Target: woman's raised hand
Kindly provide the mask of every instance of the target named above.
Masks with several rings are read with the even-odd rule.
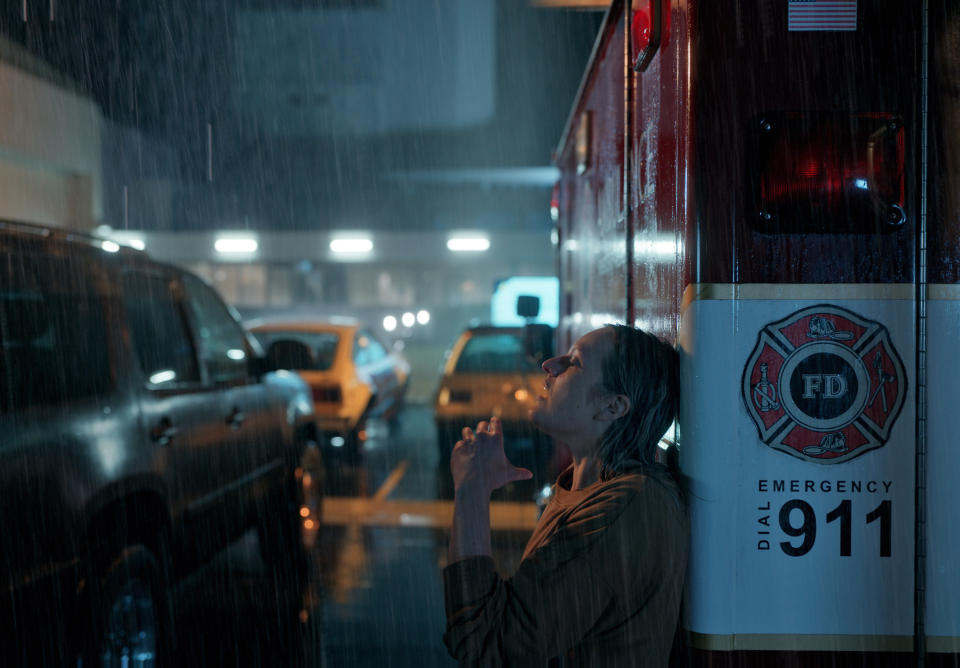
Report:
[[[531,479],[533,473],[527,469],[513,466],[506,457],[503,444],[502,426],[499,418],[493,417],[488,421],[481,421],[474,432],[468,426],[462,429],[462,439],[456,443],[451,454],[451,471],[456,491],[464,487],[471,487],[477,492],[483,492],[488,496],[493,491],[513,481]]]

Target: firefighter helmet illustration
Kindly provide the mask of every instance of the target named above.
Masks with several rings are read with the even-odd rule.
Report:
[[[773,448],[805,460],[826,463],[844,462],[885,444],[905,401],[907,380],[903,365],[885,326],[837,306],[819,305],[801,310],[780,321],[769,323],[762,328],[743,372],[742,395],[746,409],[757,427],[761,441]]]

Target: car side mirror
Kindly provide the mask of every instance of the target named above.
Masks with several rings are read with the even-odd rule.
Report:
[[[542,364],[543,361],[553,356],[554,345],[553,338],[554,331],[551,326],[543,324],[527,324],[524,329],[524,346],[527,356],[538,364]]]
[[[539,315],[540,305],[540,297],[529,295],[518,295],[517,300],[516,311],[519,316],[529,320],[535,318]]]
[[[293,370],[304,370],[316,368],[316,361],[312,351],[308,346],[298,340],[282,339],[272,342],[268,349],[264,362],[267,371],[275,371],[280,369]]]

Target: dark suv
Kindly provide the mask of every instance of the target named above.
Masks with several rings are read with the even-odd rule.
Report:
[[[293,372],[273,371],[258,344],[245,334],[234,314],[208,285],[185,271],[150,260],[145,254],[89,237],[22,224],[0,223],[0,580],[0,653],[13,653],[14,662],[41,665],[163,665],[174,640],[169,584],[257,525],[266,564],[289,572],[302,553],[300,509],[304,503],[318,512],[316,499],[305,499],[305,484],[319,490],[322,473],[309,390]]]

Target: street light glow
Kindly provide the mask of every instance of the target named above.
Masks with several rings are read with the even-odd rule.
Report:
[[[473,237],[451,237],[447,242],[448,249],[455,252],[480,252],[488,250],[490,246],[488,238],[475,236]]]

